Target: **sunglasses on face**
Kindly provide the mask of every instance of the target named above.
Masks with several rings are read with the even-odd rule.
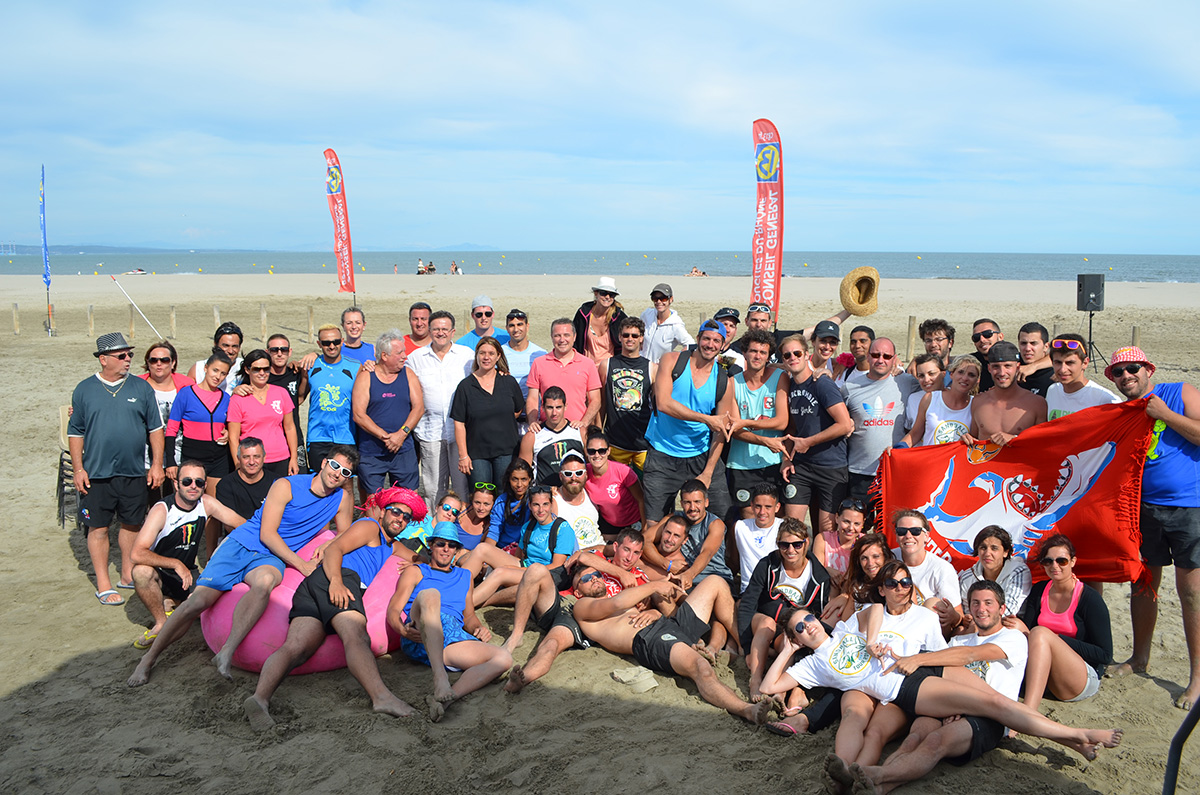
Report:
[[[869,354],[870,358],[875,359],[882,359],[886,361],[892,360],[896,356],[893,354],[889,354],[881,352],[874,352]]]
[[[455,549],[462,548],[460,543],[442,539],[437,539],[432,542],[432,548],[436,549],[441,548],[451,548]]]
[[[590,456],[600,456],[608,454],[610,448],[606,447],[601,448],[589,448],[586,453]]]
[[[482,318],[487,317],[489,318],[493,316],[493,311],[480,311],[473,313],[473,317]]]
[[[446,502],[441,505],[441,509],[455,518],[459,517],[462,512],[462,509],[456,509]]]
[[[659,302],[665,302],[671,300],[667,296],[659,295],[652,295],[651,298],[652,302],[658,303]]]
[[[568,478],[581,477],[585,475],[585,470],[581,469],[575,470],[568,470],[564,469],[560,470],[560,474]]]
[[[109,357],[115,358],[122,361],[128,360],[132,358],[132,353],[129,351],[125,351],[120,353],[115,353],[103,354]]]
[[[818,621],[817,617],[811,614],[806,614],[796,622],[791,628],[792,634],[799,634],[801,624],[814,623]]]
[[[581,576],[580,581],[580,585],[585,584],[593,579],[601,577],[603,575],[598,571],[594,571],[587,574]]]
[[[341,475],[346,478],[351,478],[353,475],[353,470],[342,465],[332,458],[330,459],[326,459],[326,463],[329,469],[333,472]]]
[[[989,329],[981,332],[973,333],[971,337],[973,342],[977,343],[982,339],[989,339],[999,332]]]
[[[884,587],[889,589],[904,588],[911,588],[913,583],[911,577],[904,577],[899,579],[889,578],[885,579],[883,582]]]
[[[268,348],[268,352],[272,354],[285,353],[290,352],[290,346],[273,346]]]
[[[902,538],[907,535],[919,536],[921,533],[925,532],[923,527],[895,527],[895,533],[898,538]]]
[[[147,360],[149,364],[168,364],[173,361],[171,357],[151,357]]]
[[[319,345],[323,347],[331,347],[341,345],[343,341],[340,337],[339,339],[321,340],[319,341]]]
[[[642,337],[642,334],[635,332],[624,332],[619,336],[623,339],[637,339]]]
[[[616,293],[605,291],[600,291],[598,290],[594,292],[599,296],[610,297],[616,297]]]
[[[781,358],[788,360],[795,358],[799,359],[804,357],[804,352],[799,350],[789,351],[780,353]]]
[[[1043,557],[1040,561],[1041,565],[1045,566],[1049,566],[1056,563],[1059,567],[1065,567],[1070,563],[1070,559],[1065,557],[1059,557],[1055,558],[1047,557]]]
[[[179,479],[180,486],[189,487],[194,485],[198,488],[203,489],[206,484],[206,478],[183,477]]]
[[[1059,350],[1066,349],[1074,351],[1081,350],[1084,344],[1076,340],[1066,339],[1056,339],[1051,342],[1050,348]]]
[[[255,373],[266,373],[270,371],[270,366],[263,366],[261,367],[253,367],[249,368],[250,372]]]
[[[402,517],[406,523],[412,521],[413,515],[411,511],[395,505],[386,506],[384,510],[389,513],[396,516]]]
[[[790,548],[794,550],[802,550],[808,542],[804,540],[797,541],[777,541],[777,549],[784,550]]]
[[[1127,373],[1130,374],[1136,374],[1143,368],[1143,364],[1134,362],[1122,365],[1115,365],[1111,367],[1111,372],[1114,377],[1120,377]]]

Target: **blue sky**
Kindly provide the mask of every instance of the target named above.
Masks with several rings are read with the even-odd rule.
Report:
[[[46,164],[50,242],[221,248],[332,247],[332,228],[323,193],[323,149],[333,147],[343,163],[354,244],[361,248],[476,243],[512,250],[748,250],[754,215],[751,122],[766,116],[781,130],[785,179],[786,248],[796,250],[1007,251],[1195,254],[1200,248],[1200,48],[1200,5],[1193,2],[932,2],[636,3],[502,2],[66,3],[52,1],[7,7],[0,61],[0,241],[37,242],[37,178]]]

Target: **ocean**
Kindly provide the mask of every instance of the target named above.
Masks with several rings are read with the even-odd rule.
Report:
[[[784,276],[840,277],[857,266],[875,266],[885,278],[932,279],[988,279],[1073,281],[1080,273],[1101,273],[1114,282],[1200,282],[1200,256],[1073,254],[906,252],[785,252],[782,259]],[[582,273],[620,277],[627,272],[679,277],[696,267],[711,276],[748,276],[752,270],[749,252],[716,251],[542,252],[533,251],[405,252],[363,252],[355,255],[356,273],[415,273],[418,259],[435,262],[439,274],[448,273],[451,260],[463,266],[466,273],[533,275]],[[83,248],[79,253],[51,255],[51,274],[118,274],[139,269],[158,274],[185,273],[332,273],[336,266],[333,252],[207,251],[203,250],[126,253],[89,253]],[[0,256],[0,275],[42,273],[41,256],[5,255]]]

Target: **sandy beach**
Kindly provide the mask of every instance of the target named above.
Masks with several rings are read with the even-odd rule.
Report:
[[[242,716],[241,702],[252,690],[256,676],[237,671],[232,685],[216,675],[198,626],[163,656],[148,687],[130,691],[124,683],[140,654],[129,645],[150,617],[130,591],[122,608],[101,607],[92,594],[91,567],[81,533],[59,527],[53,514],[59,411],[77,382],[95,371],[94,335],[131,329],[129,304],[107,275],[56,277],[52,290],[57,337],[44,333],[45,290],[38,276],[5,277],[7,302],[19,304],[21,334],[14,337],[3,392],[9,406],[10,485],[0,496],[0,595],[0,792],[144,793],[322,792],[637,791],[819,791],[821,762],[832,746],[832,733],[790,740],[759,731],[704,703],[687,680],[658,677],[659,687],[635,696],[608,676],[631,662],[597,649],[565,653],[548,676],[514,698],[491,686],[455,705],[442,723],[373,715],[363,691],[346,670],[289,679],[272,702],[278,728],[256,736]],[[1125,728],[1124,744],[1089,762],[1049,741],[1021,737],[962,769],[942,765],[926,780],[899,791],[913,793],[1143,793],[1160,791],[1169,742],[1185,714],[1170,705],[1187,681],[1187,663],[1172,569],[1166,570],[1151,675],[1103,681],[1099,695],[1076,705],[1046,701],[1043,712],[1070,725]],[[487,293],[499,318],[512,306],[531,314],[531,339],[548,348],[550,320],[574,313],[599,275],[615,275],[627,313],[641,313],[656,282],[673,284],[676,308],[691,328],[726,304],[745,312],[750,279],[625,276],[618,272],[545,277],[358,275],[358,302],[366,312],[368,340],[392,326],[407,331],[407,306],[418,299],[454,313],[465,332],[472,296]],[[310,306],[316,323],[334,322],[352,300],[327,276],[119,276],[158,331],[167,334],[173,305],[181,371],[209,352],[216,304],[222,321],[236,321],[246,333],[245,351],[260,346],[260,304],[265,305],[268,333],[284,331],[298,351],[314,350],[308,339]],[[1013,342],[1020,324],[1036,319],[1052,330],[1087,333],[1087,315],[1075,310],[1075,282],[889,280],[885,272],[876,315],[861,320],[905,352],[910,318],[946,317],[957,329],[956,353],[969,353],[972,320],[995,318]],[[1200,284],[1108,283],[1105,311],[1095,314],[1094,337],[1104,355],[1131,341],[1134,325],[1161,381],[1196,380],[1200,342],[1186,333],[1200,305]],[[837,312],[837,279],[787,278],[779,327],[799,328]],[[430,673],[398,654],[380,661],[384,679],[400,697],[416,706],[430,691]],[[1128,586],[1109,585],[1104,592],[1113,621],[1114,655],[1122,661],[1130,650]],[[1179,792],[1200,792],[1200,738],[1193,738],[1182,760]],[[746,694],[747,669],[739,660],[717,671],[722,680]],[[511,610],[487,610],[482,617],[499,639],[508,635]],[[139,316],[133,327],[137,361],[156,336]],[[538,639],[531,630],[516,658],[523,663]],[[94,334],[88,334],[88,306],[93,306]]]

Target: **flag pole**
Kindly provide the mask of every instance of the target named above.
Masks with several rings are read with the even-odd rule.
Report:
[[[115,276],[110,274],[110,277],[129,301],[132,306],[136,309],[139,314],[159,339],[163,337],[148,319],[142,311],[115,278]]]

